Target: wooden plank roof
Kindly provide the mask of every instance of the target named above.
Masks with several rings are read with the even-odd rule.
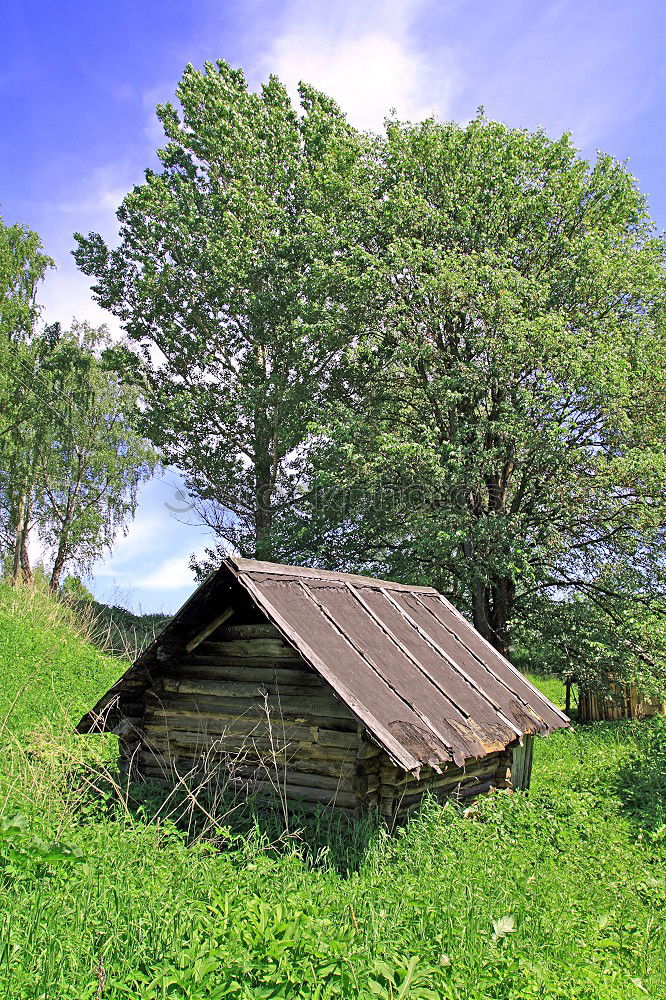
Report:
[[[79,724],[78,731],[89,731],[97,718],[106,720],[100,728],[112,728],[114,699],[149,685],[170,643],[183,645],[223,608],[235,586],[240,585],[305,661],[328,683],[397,766],[417,775],[423,765],[435,768],[492,753],[529,734],[545,734],[568,725],[568,719],[481,636],[452,605],[433,588],[400,584],[363,576],[229,557],[221,568],[201,585],[132,667]]]

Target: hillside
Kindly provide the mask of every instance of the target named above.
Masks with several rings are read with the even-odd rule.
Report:
[[[76,615],[66,607],[54,601],[49,595],[38,590],[16,590],[0,582],[0,717],[12,734],[23,734],[33,726],[62,723],[89,708],[101,690],[108,688],[125,668],[121,661],[102,652],[83,638]]]
[[[73,736],[72,724],[124,669],[124,663],[100,652],[79,634],[73,614],[46,596],[0,587],[0,958],[0,996],[43,999],[199,998],[368,998],[415,1000],[614,1000],[666,996],[666,732],[664,721],[597,725],[557,734],[537,743],[531,796],[498,793],[465,812],[429,803],[407,828],[390,834],[368,822],[346,831],[323,814],[315,824],[284,832],[277,817],[242,826],[231,813],[207,838],[197,837],[192,813],[178,828],[172,821],[173,799],[165,803],[155,789],[126,789],[113,773],[114,738]],[[558,693],[554,681],[547,681],[550,698]]]

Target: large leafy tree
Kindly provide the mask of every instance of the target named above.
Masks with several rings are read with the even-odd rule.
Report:
[[[579,157],[568,136],[553,141],[542,132],[515,130],[479,117],[469,125],[391,122],[378,146],[374,213],[376,266],[373,292],[384,320],[357,357],[356,378],[349,382],[346,406],[322,421],[314,481],[321,489],[304,498],[301,517],[291,529],[306,554],[335,565],[365,565],[399,577],[433,582],[469,608],[477,628],[504,653],[511,653],[510,622],[539,594],[566,600],[579,593],[617,619],[635,601],[664,609],[664,555],[666,387],[664,308],[664,244],[655,233],[644,200],[625,166],[603,155],[592,166]],[[610,584],[603,569],[618,567]]]
[[[199,513],[225,544],[265,558],[286,553],[274,544],[279,527],[301,490],[308,425],[331,394],[332,382],[356,329],[356,305],[365,301],[356,261],[359,229],[369,221],[364,206],[367,173],[363,142],[333,102],[310,87],[300,87],[301,113],[296,112],[283,85],[272,76],[258,94],[249,91],[242,72],[220,61],[200,72],[188,66],[177,91],[179,106],[168,104],[157,109],[168,141],[158,153],[162,169],[146,171],[145,182],[126,196],[118,212],[120,239],[116,249],[109,249],[99,235],[79,236],[75,258],[84,272],[95,277],[94,290],[99,303],[119,316],[130,338],[142,347],[147,422],[167,461],[181,467]]]

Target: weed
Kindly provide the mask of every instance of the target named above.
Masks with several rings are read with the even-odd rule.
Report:
[[[115,737],[76,737],[71,725],[122,672],[126,664],[100,653],[77,629],[74,613],[42,596],[0,587],[0,938],[0,995],[11,1000],[174,1000],[282,998],[286,1000],[624,1000],[666,997],[666,726],[663,720],[578,727],[537,742],[531,794],[497,793],[467,809],[427,802],[409,824],[391,833],[371,818],[355,825],[329,812],[291,822],[286,837],[281,813],[227,817],[203,835],[174,811],[175,800],[157,786],[126,786],[114,771]]]

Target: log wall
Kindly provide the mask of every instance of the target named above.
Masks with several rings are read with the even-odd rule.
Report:
[[[271,625],[246,625],[224,626],[189,653],[184,652],[165,668],[163,676],[148,693],[142,724],[142,740],[135,759],[140,775],[172,783],[190,776],[205,780],[207,773],[233,790],[273,799],[292,800],[308,805],[335,805],[355,812],[363,801],[366,785],[357,773],[357,758],[362,751],[362,732],[355,717]]]
[[[439,773],[424,767],[419,780],[393,766],[386,754],[370,741],[355,716],[270,624],[224,624],[192,650],[176,650],[141,702],[131,706],[132,715],[121,724],[121,752],[126,770],[172,785],[180,782],[253,795],[262,800],[297,802],[305,809],[333,805],[354,815],[373,808],[387,819],[401,818],[417,807],[426,791],[441,799],[451,796],[460,800],[509,784],[511,752],[496,753],[468,762],[464,768],[452,766]]]
[[[382,757],[380,793],[378,807],[383,817],[401,819],[417,808],[426,792],[441,801],[451,798],[458,800],[469,799],[491,790],[510,787],[511,754],[509,750],[490,754],[484,757],[467,761],[463,767],[452,765],[438,773],[428,768],[423,769],[418,780],[412,775],[401,772]]]

